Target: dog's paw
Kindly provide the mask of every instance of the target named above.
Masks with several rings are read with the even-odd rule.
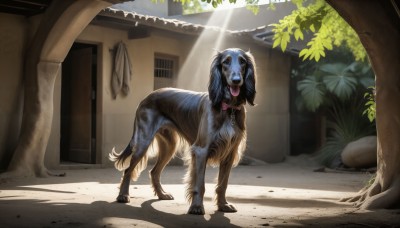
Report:
[[[118,195],[117,200],[116,198],[117,202],[122,203],[128,203],[130,202],[130,198],[129,195]]]
[[[230,204],[221,204],[223,205],[218,205],[218,211],[224,212],[231,213],[237,212],[237,210],[234,205]]]
[[[174,198],[171,194],[167,193],[162,193],[164,194],[158,194],[159,201],[160,200],[173,200]]]
[[[204,215],[205,213],[204,207],[203,205],[197,206],[192,206],[194,205],[190,206],[189,211],[188,209],[188,214],[200,215]]]

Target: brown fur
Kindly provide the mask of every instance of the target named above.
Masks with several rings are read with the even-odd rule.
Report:
[[[151,144],[156,142],[158,147],[158,159],[154,167],[150,172],[151,181],[155,194],[161,199],[173,199],[172,195],[165,192],[161,185],[160,176],[163,169],[185,142],[191,146],[184,158],[189,170],[184,178],[187,185],[186,196],[191,205],[188,212],[192,214],[204,214],[203,199],[205,189],[204,181],[205,169],[207,164],[220,167],[216,192],[218,210],[226,212],[236,212],[235,207],[226,201],[225,196],[230,171],[232,167],[238,164],[245,146],[246,136],[244,103],[254,105],[255,91],[255,65],[252,55],[239,49],[228,49],[217,54],[211,67],[208,93],[200,93],[178,89],[166,88],[155,91],[145,98],[140,104],[136,113],[134,125],[134,132],[129,144],[120,154],[113,150],[110,154],[110,159],[115,162],[116,169],[125,170],[123,176],[117,201],[125,203],[129,201],[129,184],[131,179],[136,180],[142,170],[147,166],[147,152]],[[223,108],[225,104],[231,106],[227,108]]]

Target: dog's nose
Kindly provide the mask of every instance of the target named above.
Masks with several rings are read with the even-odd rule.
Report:
[[[236,78],[232,80],[232,83],[237,85],[238,84],[241,82],[240,78]]]
[[[231,80],[233,84],[237,85],[238,84],[241,82],[241,78],[239,74],[233,74],[232,80]]]

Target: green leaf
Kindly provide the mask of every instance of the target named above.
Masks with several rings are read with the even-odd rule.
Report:
[[[333,48],[332,43],[330,39],[329,40],[327,39],[325,40],[323,40],[322,43],[325,48],[329,50],[332,50]]]
[[[275,39],[273,44],[273,48],[277,47],[281,42],[281,40],[282,39],[279,38]]]
[[[301,30],[299,28],[295,30],[294,35],[297,42],[299,39],[303,40],[304,38],[304,36]]]
[[[287,46],[288,42],[290,42],[290,37],[289,32],[284,32],[282,35],[281,43],[281,47],[282,51],[285,51]]]
[[[341,63],[335,63],[331,64],[324,64],[319,67],[320,70],[328,74],[333,75],[343,75],[347,67],[345,64]]]
[[[340,75],[342,76],[332,75],[327,75],[329,76],[324,76],[323,81],[326,86],[327,89],[338,97],[343,100],[348,99],[355,90],[357,83],[357,81],[355,77]]]
[[[314,24],[311,24],[309,27],[310,31],[311,30],[314,34],[316,30],[315,31]]]
[[[295,23],[298,25],[300,25],[300,24],[302,21],[301,17],[299,16],[301,15],[297,15],[295,19]]]
[[[308,76],[303,80],[299,81],[297,85],[297,89],[301,92],[301,94],[304,99],[306,107],[311,111],[314,111],[319,108],[322,104],[324,99],[325,91],[325,90],[322,84],[318,80],[315,76]]]
[[[299,57],[303,57],[302,56],[307,54],[308,53],[308,49],[304,49],[300,51],[299,56]]]
[[[320,53],[316,52],[318,53],[315,53],[314,57],[316,62],[318,62],[321,56],[320,57]]]
[[[299,54],[300,57],[303,56],[303,61],[307,59],[312,53],[309,49],[303,49]],[[303,55],[300,55],[301,54]]]
[[[312,25],[314,26],[316,31],[319,31],[322,25],[322,22],[321,21],[317,21]]]
[[[286,50],[288,42],[281,42],[281,48],[283,52]]]

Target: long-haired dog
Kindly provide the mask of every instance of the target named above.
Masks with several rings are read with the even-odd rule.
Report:
[[[237,212],[236,208],[227,202],[225,195],[231,168],[238,164],[245,146],[246,137],[245,114],[244,104],[248,103],[253,106],[256,92],[255,88],[256,76],[254,57],[248,52],[235,48],[218,52],[211,65],[208,93],[201,93],[177,89],[167,88],[154,91],[141,102],[137,109],[134,124],[133,135],[127,147],[119,154],[113,150],[110,154],[110,159],[115,162],[116,168],[124,172],[117,201],[123,203],[129,202],[129,187],[131,179],[135,181],[147,164],[147,157],[146,153],[151,143],[156,139],[158,146],[158,160],[150,172],[150,177],[155,194],[162,200],[170,200],[174,197],[163,190],[160,180],[161,172],[177,151],[180,141],[186,141],[190,146],[187,155],[188,171],[184,179],[187,184],[186,195],[188,200],[191,204],[188,213],[193,214],[204,214],[203,198],[205,191],[205,170],[207,164],[219,167],[218,183],[216,189],[216,201],[219,211],[228,212]]]

